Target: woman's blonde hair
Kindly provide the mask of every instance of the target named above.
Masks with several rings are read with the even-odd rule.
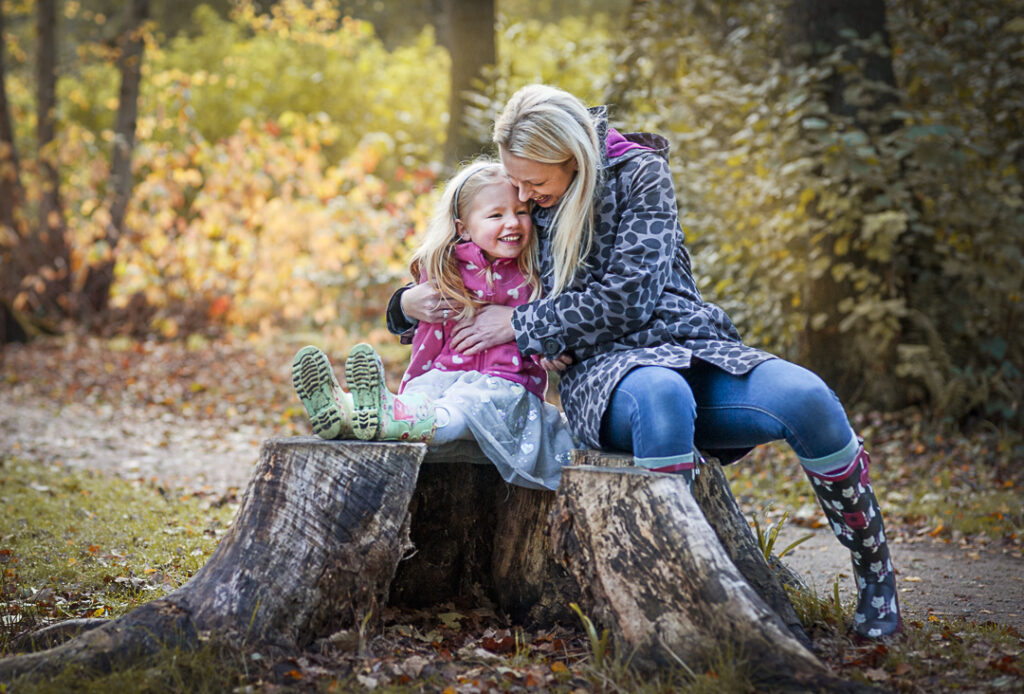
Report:
[[[460,306],[458,318],[472,316],[477,307],[482,306],[466,289],[456,261],[454,246],[461,241],[456,222],[466,219],[475,198],[483,188],[496,184],[511,185],[501,164],[491,159],[480,159],[462,169],[447,182],[432,216],[420,245],[413,255],[409,266],[415,282],[427,281],[450,302]],[[540,297],[540,284],[538,280],[536,234],[530,233],[527,245],[518,257],[518,267],[531,291],[530,300]],[[490,282],[489,268],[480,268]]]
[[[495,124],[493,139],[500,149],[515,156],[546,164],[563,164],[575,160],[577,172],[559,203],[552,220],[553,286],[552,294],[559,294],[570,286],[577,270],[585,264],[593,241],[594,201],[598,183],[601,149],[593,119],[584,104],[574,96],[557,88],[537,84],[523,87],[511,97]]]

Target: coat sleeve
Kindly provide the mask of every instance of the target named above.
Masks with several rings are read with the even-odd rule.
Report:
[[[412,340],[417,323],[406,316],[401,307],[401,295],[415,284],[410,283],[394,291],[389,301],[386,312],[386,323],[388,331],[399,336],[401,344],[409,344]]]
[[[573,289],[517,307],[513,315],[513,326],[520,351],[525,355],[540,354],[549,358],[584,347],[610,342],[641,329],[651,318],[672,270],[678,246],[682,241],[674,188],[667,162],[658,155],[645,155],[625,187],[624,208],[615,229],[597,229],[589,261],[593,265],[585,270],[582,287],[577,281]],[[602,200],[596,204],[599,215],[603,206],[615,202]]]

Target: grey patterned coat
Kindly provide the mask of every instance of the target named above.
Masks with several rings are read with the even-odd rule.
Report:
[[[610,161],[604,156],[601,186],[595,210],[595,237],[587,268],[578,273],[571,287],[558,296],[543,298],[514,309],[513,325],[520,351],[525,355],[539,354],[551,358],[568,351],[576,361],[561,375],[559,390],[568,421],[576,436],[588,446],[599,447],[600,424],[615,386],[628,371],[639,366],[654,365],[687,368],[695,357],[739,376],[774,355],[743,345],[733,323],[721,308],[702,299],[695,283],[679,220],[675,192],[668,164],[668,142],[658,134],[625,134],[626,138],[651,149],[632,149]],[[551,290],[551,258],[548,228],[553,209],[538,208],[533,215],[539,239],[545,295]],[[601,143],[606,140],[607,124],[603,108],[593,109]]]

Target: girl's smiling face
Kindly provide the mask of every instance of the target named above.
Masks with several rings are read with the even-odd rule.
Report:
[[[528,202],[520,199],[514,186],[510,183],[502,182],[481,187],[472,200],[465,220],[457,220],[457,229],[463,240],[470,240],[478,246],[491,261],[500,258],[517,258],[528,245],[532,231],[532,224]]]
[[[532,201],[540,207],[547,208],[557,204],[565,193],[576,174],[577,168],[575,159],[559,164],[547,164],[517,156],[506,151],[502,148],[500,154],[502,162],[512,183],[517,188],[519,201]]]

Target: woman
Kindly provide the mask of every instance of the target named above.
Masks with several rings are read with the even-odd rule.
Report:
[[[698,448],[712,452],[724,462],[734,461],[758,444],[785,438],[797,455],[840,542],[851,550],[860,590],[854,628],[861,636],[880,639],[902,629],[895,582],[879,508],[868,479],[869,459],[837,398],[815,373],[744,344],[724,310],[702,299],[695,283],[678,216],[665,139],[652,134],[623,135],[608,127],[604,109],[589,110],[571,94],[544,85],[531,85],[513,95],[495,125],[494,139],[505,167],[522,200],[534,201],[534,223],[539,236],[544,297],[515,308],[491,306],[457,328],[453,348],[468,355],[513,338],[524,355],[541,355],[544,367],[562,372],[559,391],[571,428],[584,445],[632,452],[636,466],[682,475],[690,483],[698,472]],[[413,320],[438,320],[448,308],[436,293],[422,285],[397,292],[389,308],[389,326],[395,333],[407,329]]]

